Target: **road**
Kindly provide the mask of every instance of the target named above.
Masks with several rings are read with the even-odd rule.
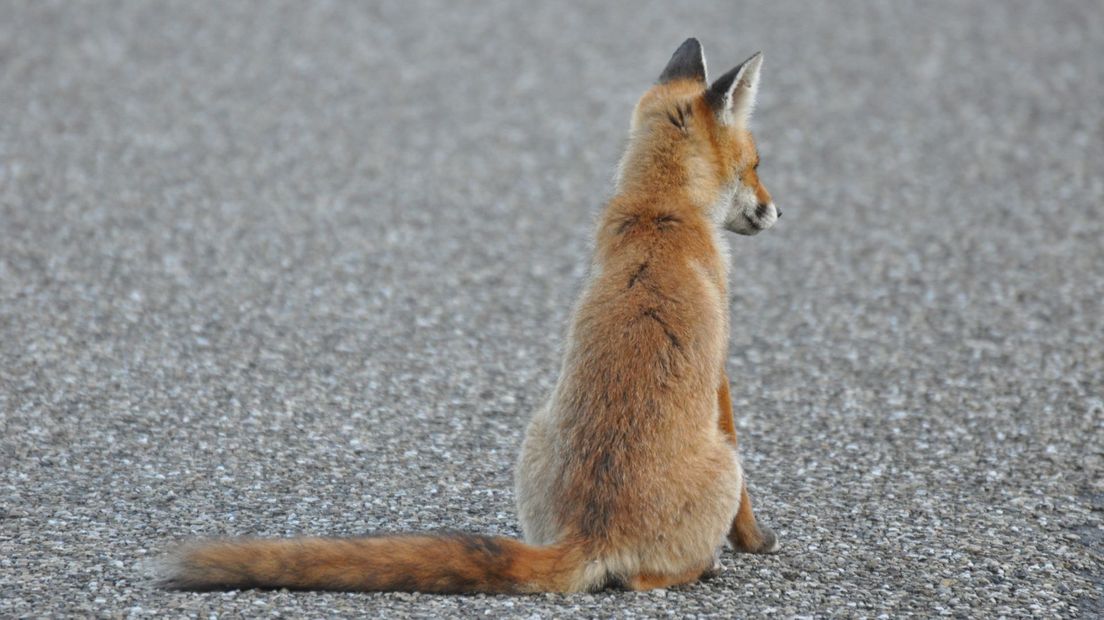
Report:
[[[1104,14],[1097,3],[777,3],[744,9],[725,3],[478,3],[461,9],[449,2],[71,2],[8,0],[0,34],[0,616],[591,617],[935,616],[1083,617],[1104,614],[1104,57]],[[687,35],[701,38],[714,76],[759,50],[766,52],[755,128],[762,155],[761,175],[786,217],[767,234],[733,239],[729,372],[744,460],[758,513],[780,536],[784,552],[769,558],[725,553],[720,579],[668,591],[513,597],[269,592],[175,593],[152,589],[143,567],[171,542],[197,536],[323,534],[448,529],[517,536],[511,473],[526,419],[554,385],[569,310],[585,276],[594,217],[607,197],[632,106]]]

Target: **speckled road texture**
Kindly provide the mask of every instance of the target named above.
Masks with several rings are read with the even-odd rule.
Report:
[[[445,2],[76,2],[7,0],[0,23],[0,617],[83,616],[493,617],[1088,616],[1104,613],[1104,15],[1097,2],[907,3],[776,3],[743,10],[730,3],[583,3]],[[763,157],[760,174],[786,215],[777,227],[755,238],[733,237],[730,369],[743,455],[760,518],[778,531],[785,551],[770,558],[724,553],[720,579],[668,591],[510,597],[271,592],[175,593],[152,589],[140,567],[173,540],[195,536],[325,534],[450,529],[518,536],[511,472],[527,417],[554,384],[569,309],[585,275],[594,215],[607,197],[632,106],[685,36],[703,40],[714,76],[761,48],[766,54],[756,125]]]

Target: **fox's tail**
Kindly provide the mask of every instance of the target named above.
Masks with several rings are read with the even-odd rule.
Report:
[[[269,588],[357,591],[407,591],[448,593],[471,592],[511,593],[560,592],[582,589],[581,579],[585,563],[580,547],[568,544],[538,548],[507,538],[463,534],[409,535],[345,539],[310,538],[261,540],[248,539],[187,544],[165,558],[158,571],[159,584],[169,589],[198,590]]]

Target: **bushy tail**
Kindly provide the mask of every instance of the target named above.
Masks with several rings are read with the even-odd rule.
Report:
[[[166,557],[159,571],[160,585],[169,589],[198,590],[264,588],[358,591],[407,591],[449,593],[472,592],[513,593],[565,591],[579,589],[578,581],[584,565],[580,551],[572,545],[534,547],[512,539],[476,535],[452,534],[448,535],[409,535],[346,539],[321,538],[238,540],[197,543],[185,546]]]

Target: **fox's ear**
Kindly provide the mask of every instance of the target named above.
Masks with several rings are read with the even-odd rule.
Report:
[[[749,119],[754,106],[758,88],[760,68],[763,57],[761,51],[756,54],[719,78],[708,89],[706,96],[711,106],[725,124],[744,126]]]
[[[706,82],[706,71],[704,53],[699,41],[695,38],[690,38],[683,42],[675,52],[656,83],[663,84],[680,79],[691,79],[702,82]]]

